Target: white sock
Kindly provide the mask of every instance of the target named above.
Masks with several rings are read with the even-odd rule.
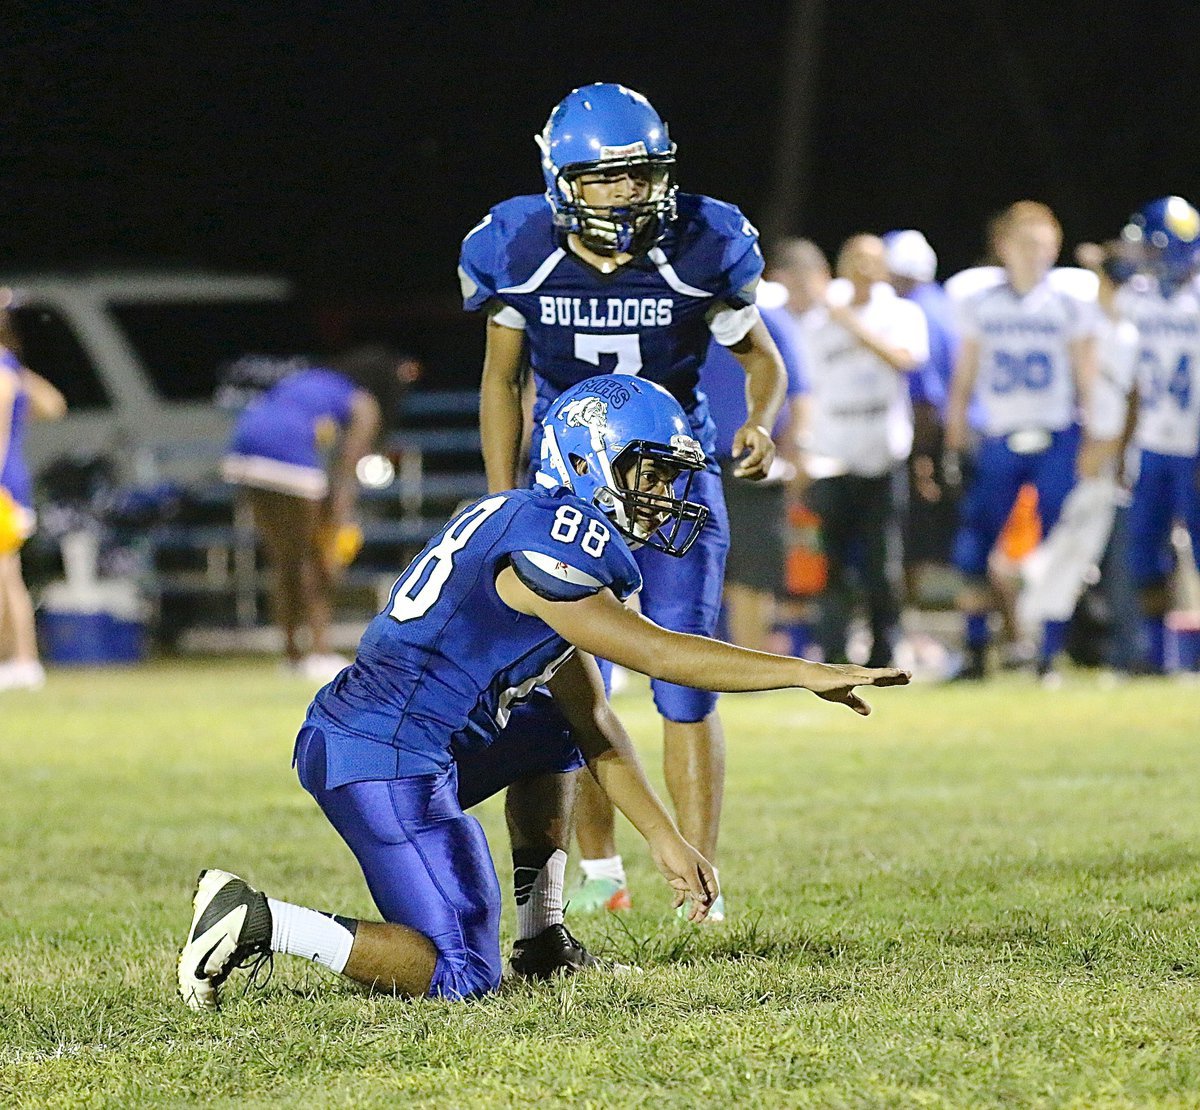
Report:
[[[516,895],[517,940],[533,938],[550,926],[563,923],[563,890],[567,856],[563,850],[554,850],[535,874],[532,867],[514,867],[514,883]]]
[[[627,883],[622,858],[619,854],[612,857],[596,859],[581,859],[581,866],[586,879],[607,879],[615,881],[623,885]]]
[[[267,898],[272,918],[272,934],[270,946],[272,951],[297,955],[321,964],[338,973],[343,971],[355,939],[354,927],[357,923],[345,918],[329,916],[314,910]]]

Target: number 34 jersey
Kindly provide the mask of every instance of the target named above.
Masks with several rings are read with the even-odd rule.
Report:
[[[764,266],[756,229],[736,207],[701,195],[679,193],[678,214],[661,240],[649,251],[605,275],[576,256],[563,241],[545,196],[518,196],[495,206],[462,242],[459,273],[466,310],[490,309],[498,323],[525,331],[542,409],[561,391],[600,373],[637,373],[667,388],[690,414],[697,403],[696,386],[711,334],[727,346],[742,340],[757,318],[755,288]],[[708,455],[712,445],[699,436]]]
[[[329,752],[329,787],[362,778],[388,778],[440,772],[451,762],[451,752],[490,745],[507,722],[511,705],[545,682],[574,649],[539,618],[515,612],[501,601],[495,587],[496,576],[509,565],[528,588],[555,601],[579,600],[608,587],[622,601],[641,588],[641,576],[628,545],[604,515],[568,491],[530,489],[489,496],[470,505],[446,524],[394,584],[387,607],[371,621],[360,643],[355,663],[319,692],[309,710],[309,722],[325,730]]]
[[[1122,314],[1136,326],[1139,339],[1136,371],[1139,401],[1135,440],[1138,447],[1164,455],[1194,457],[1200,450],[1200,283],[1193,282],[1164,297],[1155,283],[1137,277],[1120,290],[1118,303]]]

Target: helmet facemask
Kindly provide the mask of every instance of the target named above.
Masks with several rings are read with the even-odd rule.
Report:
[[[577,234],[589,249],[600,255],[634,254],[646,251],[659,239],[676,215],[676,188],[673,178],[674,154],[649,155],[639,152],[632,157],[606,158],[593,163],[575,164],[564,168],[555,178],[557,189],[556,222],[569,233]],[[634,178],[635,191],[646,195],[622,205],[588,205],[583,192],[589,184],[598,184],[606,177],[619,177],[624,175]]]
[[[671,446],[638,440],[627,444],[612,461],[605,483],[594,494],[593,503],[610,517],[620,533],[634,546],[647,546],[676,557],[687,554],[709,516],[707,506],[687,500],[695,474],[703,468],[703,455],[690,443]],[[588,467],[587,459],[571,454],[569,462],[577,472]]]

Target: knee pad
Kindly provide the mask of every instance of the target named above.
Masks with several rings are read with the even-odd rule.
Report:
[[[716,693],[654,680],[651,684],[654,703],[660,715],[666,719],[676,723],[695,723],[705,719],[716,708],[718,697]]]

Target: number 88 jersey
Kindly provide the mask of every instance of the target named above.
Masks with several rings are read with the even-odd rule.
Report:
[[[448,762],[451,745],[460,751],[490,744],[507,721],[510,706],[547,680],[574,649],[538,618],[515,612],[501,600],[494,586],[497,575],[510,565],[524,584],[539,595],[558,601],[579,600],[608,587],[622,601],[641,588],[641,574],[625,541],[603,514],[567,490],[515,490],[478,500],[455,516],[426,546],[393,586],[387,606],[367,627],[354,665],[319,694],[314,707],[340,729],[371,739],[386,738],[397,747],[423,753],[438,767]],[[404,773],[416,773],[410,760]]]

